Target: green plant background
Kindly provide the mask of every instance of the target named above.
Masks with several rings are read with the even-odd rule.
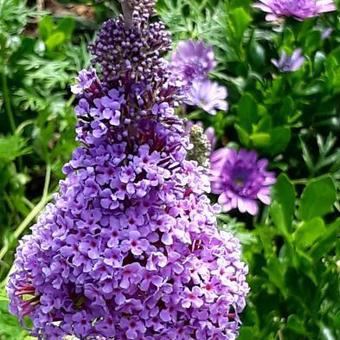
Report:
[[[339,206],[340,154],[338,139],[340,128],[340,22],[339,11],[301,22],[290,20],[278,28],[265,22],[263,13],[252,8],[250,0],[158,0],[158,13],[173,34],[174,44],[183,39],[201,39],[213,45],[218,65],[211,77],[228,88],[230,110],[211,116],[199,110],[188,112],[189,118],[215,128],[218,138],[218,146],[228,145],[256,149],[261,156],[269,158],[271,169],[279,176],[273,191],[273,201],[270,207],[263,208],[257,217],[233,213],[218,216],[220,226],[234,232],[242,241],[244,258],[250,269],[248,280],[251,287],[247,308],[241,317],[243,322],[239,339],[270,340],[320,339],[333,340],[340,339],[340,246],[339,239],[340,231]],[[7,311],[7,299],[4,288],[12,263],[16,245],[57,189],[62,167],[75,147],[74,134],[75,119],[73,111],[74,101],[69,85],[73,83],[77,72],[90,63],[86,47],[102,21],[118,13],[118,1],[44,1],[0,0],[0,288],[0,340],[22,340],[30,337]],[[284,51],[289,53],[297,47],[302,47],[306,61],[301,69],[292,73],[279,73],[270,61]],[[330,37],[322,39],[321,33],[328,28],[333,28]]]

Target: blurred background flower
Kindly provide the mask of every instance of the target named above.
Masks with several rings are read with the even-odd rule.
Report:
[[[259,211],[258,206],[258,200],[267,205],[271,203],[270,192],[271,187],[275,182],[275,177],[273,172],[267,171],[268,160],[262,159],[258,159],[256,152],[242,149],[238,151],[226,147],[212,152],[211,159],[210,178],[213,193],[219,195],[218,201],[222,206],[223,211],[227,212],[236,207],[242,213],[247,212],[252,215],[256,215]]]
[[[266,20],[271,21],[275,21],[287,17],[292,17],[298,20],[303,20],[320,15],[321,14],[327,12],[335,11],[336,7],[333,0],[261,0],[255,3],[253,7],[260,9],[266,13]]]
[[[271,62],[277,67],[279,71],[284,72],[291,72],[300,69],[303,64],[305,60],[305,59],[302,55],[302,50],[300,49],[295,49],[291,55],[287,55],[284,51],[281,54],[279,59],[272,59]]]

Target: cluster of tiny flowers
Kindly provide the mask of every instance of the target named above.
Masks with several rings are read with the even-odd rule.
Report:
[[[129,1],[123,16],[105,23],[92,47],[93,62],[98,64],[97,72],[92,68],[80,72],[77,84],[72,88],[78,99],[76,110],[78,121],[76,136],[81,145],[74,152],[72,158],[64,167],[65,179],[60,184],[60,190],[53,203],[47,206],[32,229],[32,233],[21,240],[7,288],[10,299],[10,311],[22,321],[28,316],[33,322],[31,334],[41,339],[60,340],[71,335],[81,339],[200,340],[236,339],[240,322],[239,313],[245,308],[245,297],[249,289],[246,280],[247,268],[241,258],[239,241],[227,232],[218,232],[215,215],[219,208],[211,205],[206,195],[210,188],[209,178],[196,161],[188,160],[187,153],[191,146],[183,121],[176,116],[174,110],[182,92],[160,55],[169,43],[167,34],[160,23],[148,23],[153,1],[144,1]]]
[[[241,149],[239,152],[233,149],[225,147],[217,150],[211,155],[211,171],[210,175],[212,191],[215,194],[219,195],[218,201],[226,212],[237,207],[241,213],[247,212],[255,216],[258,212],[258,199],[265,204],[270,204],[270,188],[275,182],[275,178],[273,173],[266,170],[268,164],[268,160],[262,159],[258,160],[257,155],[255,151],[249,151]]]
[[[187,158],[190,159],[195,160],[201,165],[207,168],[209,167],[209,160],[211,152],[211,145],[210,141],[204,131],[202,126],[199,124],[193,124],[190,129],[190,141],[192,145],[192,149],[188,151]]]
[[[226,111],[228,108],[228,104],[226,100],[227,94],[226,88],[208,79],[208,73],[214,69],[216,65],[213,51],[211,46],[207,46],[201,41],[196,41],[188,40],[179,43],[171,58],[171,67],[174,73],[180,77],[184,85],[184,100],[186,104],[197,106],[201,108],[212,115],[216,114],[217,110],[221,110]]]
[[[295,49],[291,55],[287,55],[284,51],[281,54],[279,59],[272,59],[271,61],[277,68],[280,72],[291,72],[300,69],[303,64],[305,60],[305,59],[302,55],[302,50],[300,49]]]
[[[318,16],[322,13],[337,10],[333,0],[260,0],[254,4],[254,7],[262,10],[267,13],[266,18],[267,21],[277,21],[286,17],[291,17],[297,20],[302,21],[309,18]]]

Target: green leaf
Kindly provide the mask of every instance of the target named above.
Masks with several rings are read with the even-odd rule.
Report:
[[[3,137],[0,137],[0,162],[11,161],[20,156],[29,152],[29,148],[26,145],[26,140],[24,139],[20,136],[16,134],[14,135],[7,136]]]
[[[59,21],[57,26],[57,30],[63,32],[67,40],[71,39],[75,26],[75,21],[73,18],[69,17],[65,17]]]
[[[303,192],[301,197],[298,215],[301,219],[306,221],[318,216],[322,216],[326,214],[332,210],[332,207],[336,199],[336,190],[334,182],[331,176],[326,175],[318,178],[313,179],[308,183]]]
[[[53,50],[60,45],[64,43],[65,39],[66,38],[64,33],[62,32],[56,32],[49,36],[47,40],[45,42],[47,49],[51,51],[52,50]]]
[[[244,33],[251,21],[251,17],[243,8],[239,7],[238,8],[232,9],[229,13],[229,23],[233,38],[235,44],[239,44],[241,41]]]
[[[250,137],[250,138],[255,146],[260,147],[267,146],[271,141],[271,137],[269,133],[262,132],[258,132],[256,133],[252,133]]]
[[[287,328],[292,330],[296,333],[304,335],[308,335],[307,334],[303,321],[296,315],[293,314],[289,316],[287,320]]]
[[[267,274],[270,281],[278,288],[279,288],[283,296],[287,296],[287,289],[284,280],[285,270],[286,272],[285,264],[280,262],[277,258],[273,256],[267,259],[267,265],[268,266],[263,269]]]
[[[273,202],[270,208],[270,214],[275,225],[283,236],[285,236],[289,241],[290,237],[290,236],[286,221],[285,220],[285,214],[283,206],[279,203],[277,202]]]
[[[241,142],[244,146],[248,146],[249,144],[250,138],[246,130],[245,130],[240,126],[237,124],[235,124],[235,129],[237,130],[238,136]]]
[[[289,117],[293,116],[295,112],[294,113],[295,106],[294,101],[291,96],[287,96],[283,99],[282,103],[282,107],[281,107],[279,112],[281,121],[283,122],[287,122],[289,121]]]
[[[339,234],[340,228],[340,218],[336,219],[333,224],[327,225],[326,231],[320,238],[312,247],[310,253],[312,257],[314,260],[318,260],[322,257],[329,253],[333,248],[335,244],[338,240],[337,239],[337,235]]]
[[[318,284],[318,281],[315,274],[315,270],[314,263],[312,257],[307,254],[307,253],[297,248],[296,251],[296,258],[297,262],[295,262],[298,266],[299,269],[301,273],[303,273],[311,279],[315,286],[319,285]]]
[[[270,134],[271,138],[270,148],[265,151],[268,151],[271,155],[275,155],[280,152],[284,151],[288,144],[291,138],[291,132],[289,127],[280,126],[280,127],[273,128]]]
[[[322,41],[320,31],[311,31],[307,36],[304,42],[304,52],[308,55],[313,54],[311,53],[318,49]]]
[[[321,236],[326,232],[326,228],[323,220],[319,217],[314,217],[313,219],[306,221],[302,222],[295,232],[294,233],[294,238],[296,242],[297,246],[301,247],[302,248],[306,248],[310,246]]]
[[[255,100],[252,95],[251,95],[247,93],[243,95],[238,104],[238,120],[241,127],[249,133],[253,132],[252,131],[252,126],[256,123],[258,119],[257,104]]]
[[[51,16],[46,16],[41,20],[40,21],[38,27],[39,33],[41,37],[45,42],[52,33],[55,27],[53,22]]]
[[[283,222],[287,231],[291,233],[291,228],[294,211],[295,203],[295,195],[296,195],[294,186],[286,174],[283,173],[278,176],[277,181],[273,189],[273,199],[281,205],[283,212]]]

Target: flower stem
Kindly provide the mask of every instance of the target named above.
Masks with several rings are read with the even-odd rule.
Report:
[[[51,174],[51,166],[47,163],[46,170],[45,181],[44,185],[43,192],[41,199],[34,207],[31,211],[16,229],[13,234],[14,238],[14,239],[18,239],[27,227],[34,219],[49,201],[51,199],[51,195],[48,194],[50,182]],[[9,250],[9,246],[8,243],[4,245],[4,246],[0,251],[0,262],[4,257]]]
[[[41,199],[39,202],[26,217],[19,226],[18,226],[13,235],[17,239],[31,222],[37,215],[51,198],[48,194],[48,191],[50,182],[51,172],[51,168],[49,164],[47,164],[46,169],[45,181],[43,190],[43,194]]]

